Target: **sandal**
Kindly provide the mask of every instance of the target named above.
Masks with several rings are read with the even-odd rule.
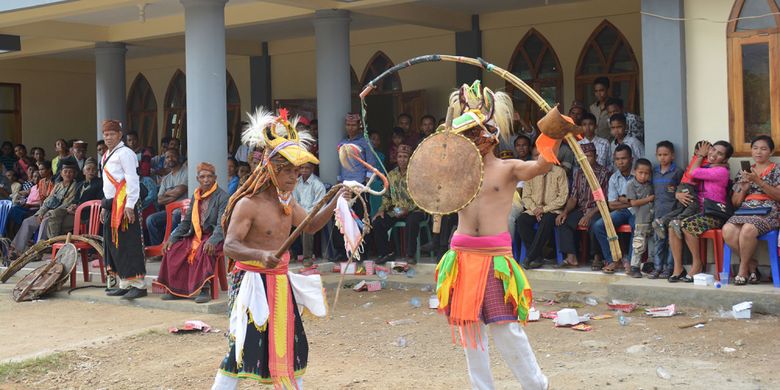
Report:
[[[761,279],[761,274],[760,272],[757,268],[756,271],[751,273],[750,274],[747,280],[748,284],[759,284]]]
[[[661,273],[659,270],[655,270],[646,276],[648,277],[646,278],[651,279],[658,279],[661,274]]]
[[[674,283],[682,281],[683,282],[688,282],[688,277],[687,272],[683,267],[683,271],[678,275],[672,275],[667,278],[670,283]],[[690,282],[694,281],[691,277]]]
[[[747,284],[747,280],[744,276],[738,275],[734,277],[734,285],[741,286],[743,286]]]
[[[617,263],[613,261],[605,266],[601,269],[603,273],[608,274],[614,274],[615,272],[616,265]]]
[[[604,266],[603,261],[599,259],[594,259],[592,262],[591,266],[591,270],[594,271],[601,271]]]

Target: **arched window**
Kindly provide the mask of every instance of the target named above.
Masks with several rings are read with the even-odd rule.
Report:
[[[576,99],[590,104],[594,99],[592,83],[597,77],[604,76],[608,77],[610,81],[610,96],[620,97],[624,102],[626,111],[638,113],[638,86],[639,68],[636,58],[630,45],[626,39],[614,25],[605,20],[593,32],[581,51],[576,72],[575,84],[576,88],[575,95]]]
[[[536,29],[530,29],[518,44],[512,56],[509,66],[510,71],[525,82],[541,95],[551,106],[562,101],[562,73],[560,63],[556,54],[547,40]],[[506,91],[512,95],[516,111],[524,118],[531,123],[536,123],[543,115],[538,106],[519,90],[510,83],[506,83]]]
[[[240,142],[242,128],[241,127],[241,105],[239,93],[235,83],[229,72],[227,72],[226,89],[227,87],[227,120],[228,142],[229,150],[233,155]]]
[[[127,101],[127,124],[129,129],[138,133],[140,140],[142,146],[157,146],[157,102],[151,87],[144,75],[139,73],[133,82],[130,89]]]
[[[377,51],[369,61],[363,73],[361,80],[361,88],[369,83],[369,82],[394,65],[388,56],[381,51]],[[396,72],[382,79],[377,85],[374,93],[382,93],[401,92],[402,90],[401,80],[397,72]]]
[[[164,123],[166,135],[177,138],[181,140],[182,148],[186,148],[186,143],[185,139],[186,133],[186,79],[184,74],[181,70],[177,70],[174,74],[169,83],[165,98],[165,121]]]
[[[737,0],[733,6],[727,30],[730,138],[737,155],[750,155],[750,140],[759,135],[769,135],[775,140],[780,139],[780,93],[780,46],[780,14],[780,0]]]

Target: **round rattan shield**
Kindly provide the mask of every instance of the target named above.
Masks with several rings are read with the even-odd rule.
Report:
[[[74,244],[70,243],[65,243],[57,252],[56,258],[53,260],[62,264],[63,264],[65,271],[58,282],[63,282],[69,277],[76,266],[79,255],[78,251]]]
[[[475,144],[464,136],[448,131],[442,131],[429,136],[418,145],[411,157],[407,171],[407,185],[409,193],[416,205],[425,211],[432,214],[448,214],[456,212],[468,205],[477,195],[482,185],[483,165],[481,155]]]

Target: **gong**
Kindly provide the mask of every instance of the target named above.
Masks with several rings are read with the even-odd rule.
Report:
[[[409,194],[416,205],[426,212],[433,214],[448,214],[456,212],[467,206],[477,196],[482,184],[483,164],[481,155],[475,144],[464,136],[450,131],[441,131],[426,138],[417,147],[410,158],[406,177]]]

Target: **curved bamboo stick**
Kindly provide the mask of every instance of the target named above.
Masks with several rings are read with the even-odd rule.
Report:
[[[479,67],[508,81],[524,93],[531,99],[546,113],[551,110],[550,105],[534,90],[514,74],[506,70],[488,62],[481,58],[475,58],[459,56],[432,54],[413,58],[398,64],[384,72],[368,83],[360,94],[360,98],[364,102],[365,97],[375,88],[377,82],[388,75],[413,65],[421,63],[441,61],[463,63]],[[609,210],[606,200],[601,196],[595,201],[604,222],[610,246],[611,257],[617,261],[622,258],[622,255],[618,240],[617,233],[610,217]],[[583,152],[576,139],[572,134],[567,134],[564,139],[570,146],[582,168],[590,188],[594,194],[604,194],[592,168],[587,162]]]

